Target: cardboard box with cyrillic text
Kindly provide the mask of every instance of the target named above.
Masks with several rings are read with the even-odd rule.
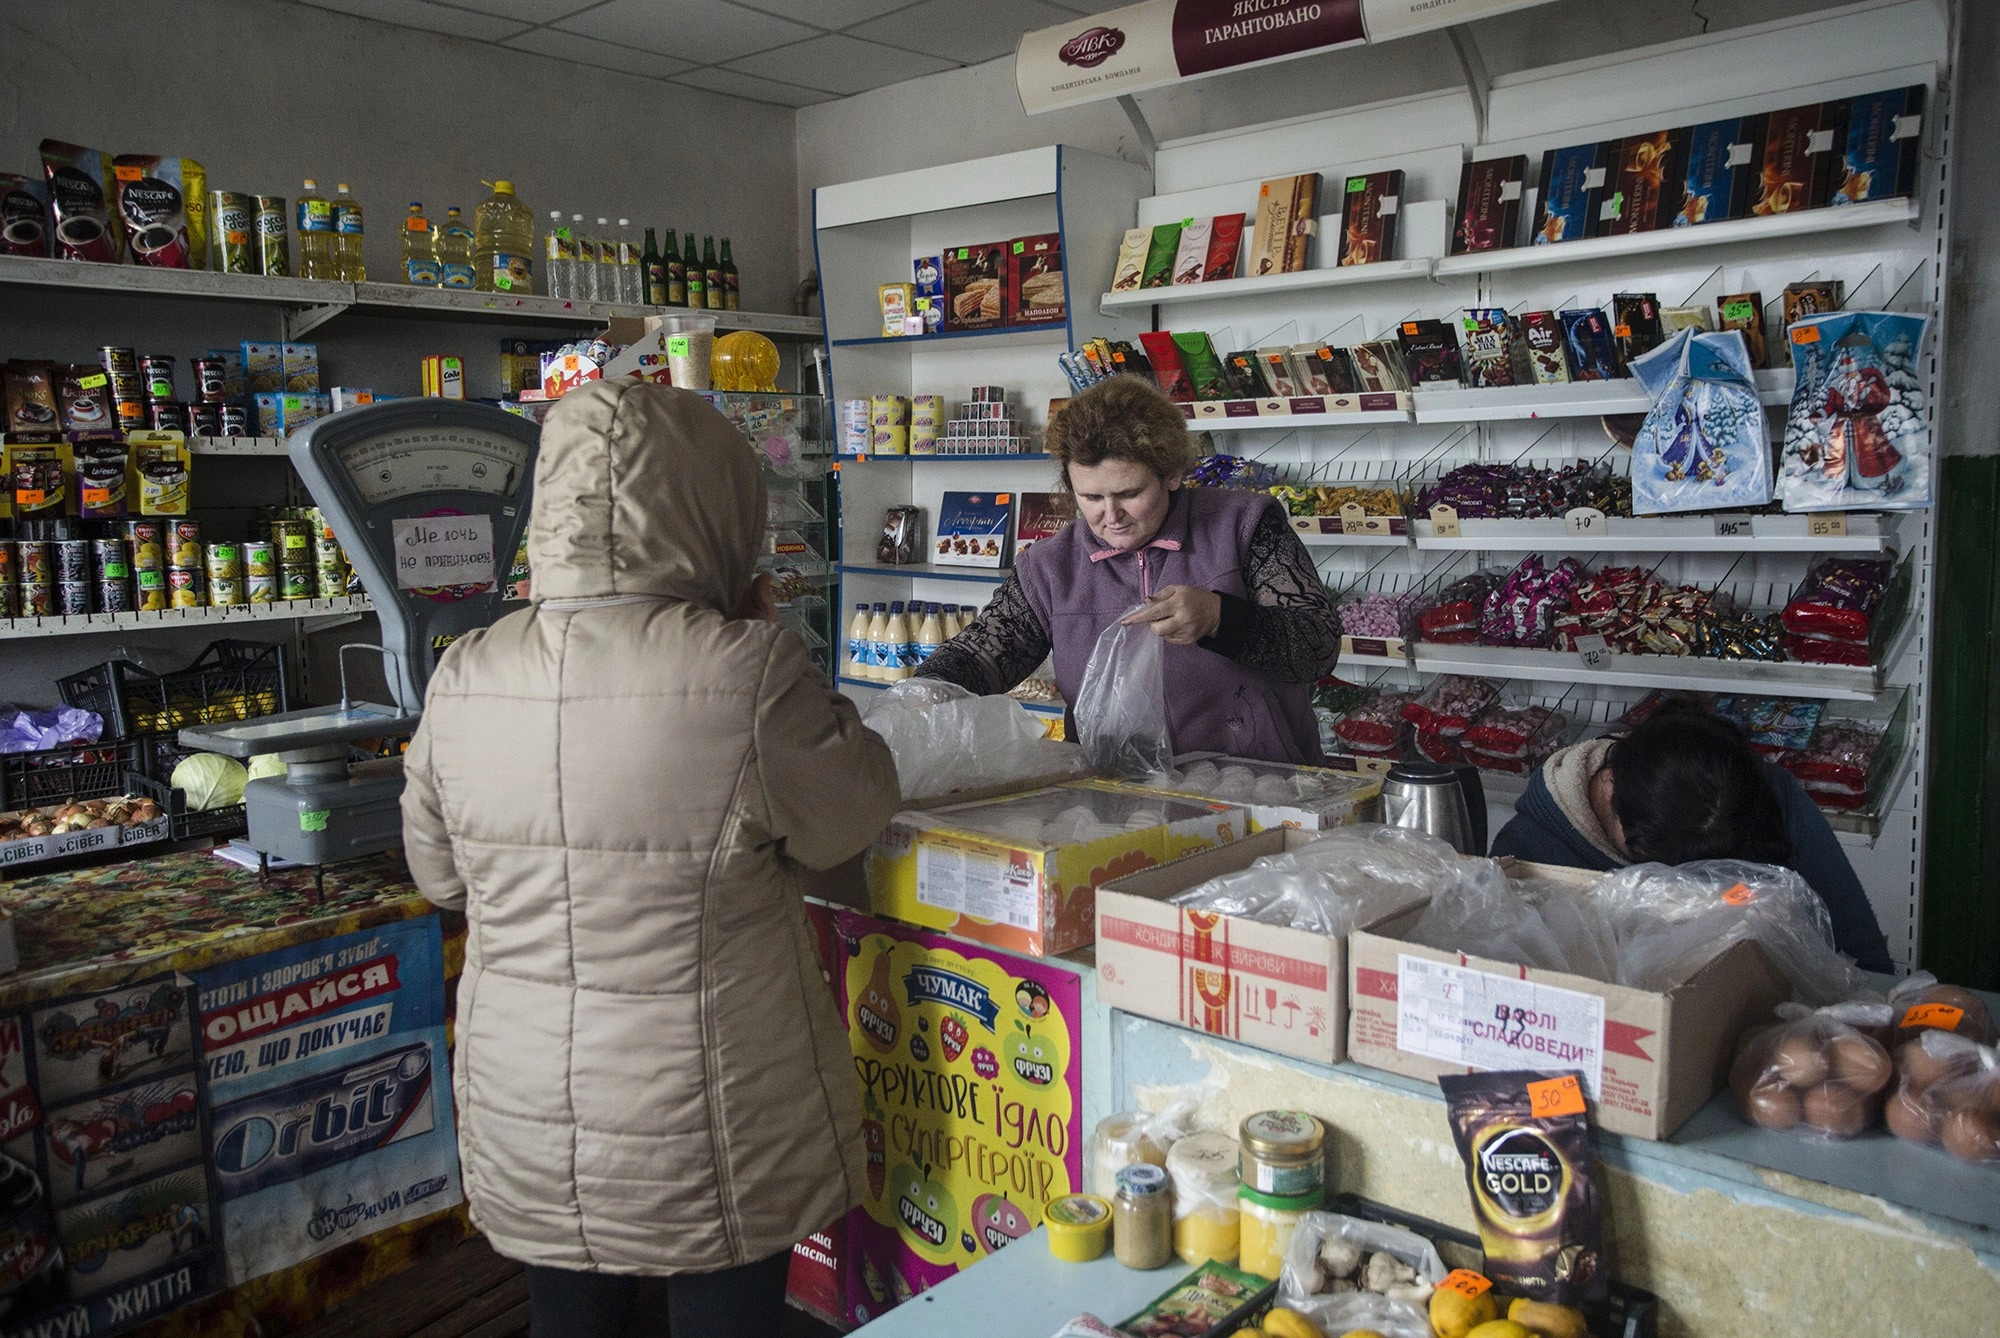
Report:
[[[1098,998],[1107,1005],[1304,1059],[1332,1063],[1344,1058],[1347,1046],[1347,940],[1296,928],[1178,907],[1169,899],[1209,880],[1248,868],[1256,859],[1299,849],[1321,838],[1319,833],[1282,827],[1105,883],[1097,893]],[[1389,915],[1420,908],[1429,898],[1415,891]]]
[[[1429,948],[1402,940],[1422,914],[1421,907],[1349,936],[1348,1055],[1357,1062],[1418,1078],[1488,1069],[1578,1069],[1584,1073],[1594,1122],[1607,1131],[1664,1140],[1723,1086],[1742,1031],[1771,1020],[1774,1007],[1790,997],[1790,985],[1755,943],[1735,941],[1669,991],[1643,990],[1514,963]],[[1587,882],[1598,876],[1551,866],[1512,862],[1509,876]]]

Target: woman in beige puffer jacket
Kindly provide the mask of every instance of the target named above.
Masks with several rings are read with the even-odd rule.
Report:
[[[859,1096],[843,1027],[823,981],[799,897],[801,869],[828,869],[866,848],[898,806],[892,755],[815,669],[802,642],[776,623],[767,578],[754,575],[767,511],[760,460],[741,434],[696,394],[629,383],[595,383],[564,398],[543,429],[529,537],[534,605],[456,643],[437,666],[406,762],[405,843],[409,866],[427,898],[468,915],[466,962],[458,993],[455,1072],[461,1154],[473,1217],[498,1252],[529,1264],[535,1334],[616,1335],[638,1321],[637,1279],[663,1274],[674,1333],[776,1333],[790,1245],[856,1204],[862,1179]]]

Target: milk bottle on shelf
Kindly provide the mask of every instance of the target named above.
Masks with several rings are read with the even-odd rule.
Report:
[[[889,652],[885,659],[885,669],[883,677],[889,681],[898,681],[912,676],[914,653],[913,638],[910,632],[903,601],[891,602],[885,634],[885,642]]]
[[[888,627],[888,605],[881,601],[872,606],[868,637],[868,661],[866,678],[886,682],[888,678],[887,668],[891,663],[892,652],[887,641]]]
[[[916,633],[916,661],[921,663],[937,652],[945,638],[939,605],[935,603],[925,603],[923,616]]]
[[[868,678],[870,643],[869,606],[864,602],[855,604],[855,611],[848,633],[848,647],[849,675],[856,678]]]

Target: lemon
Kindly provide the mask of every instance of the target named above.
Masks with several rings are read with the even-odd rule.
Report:
[[[1340,1338],[1386,1338],[1377,1330],[1349,1330]]]
[[[1477,1325],[1468,1332],[1465,1338],[1535,1338],[1534,1333],[1523,1325],[1511,1319],[1495,1319]]]
[[[1569,1307],[1523,1298],[1516,1298],[1510,1302],[1507,1317],[1542,1338],[1589,1338],[1587,1325],[1582,1313]]]
[[[1272,1308],[1263,1319],[1262,1326],[1268,1338],[1323,1338],[1318,1328],[1298,1312],[1280,1308]]]
[[[1429,1302],[1429,1321],[1440,1338],[1466,1338],[1476,1328],[1496,1320],[1499,1312],[1496,1299],[1490,1291],[1481,1293],[1477,1298],[1468,1298],[1459,1292],[1448,1288],[1441,1288],[1432,1293]],[[1499,1335],[1482,1334],[1480,1338],[1499,1338]]]

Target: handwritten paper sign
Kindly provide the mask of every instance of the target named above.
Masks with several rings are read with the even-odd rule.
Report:
[[[394,519],[392,525],[398,588],[412,590],[452,589],[470,594],[495,588],[496,568],[491,517],[483,515],[453,515]]]

